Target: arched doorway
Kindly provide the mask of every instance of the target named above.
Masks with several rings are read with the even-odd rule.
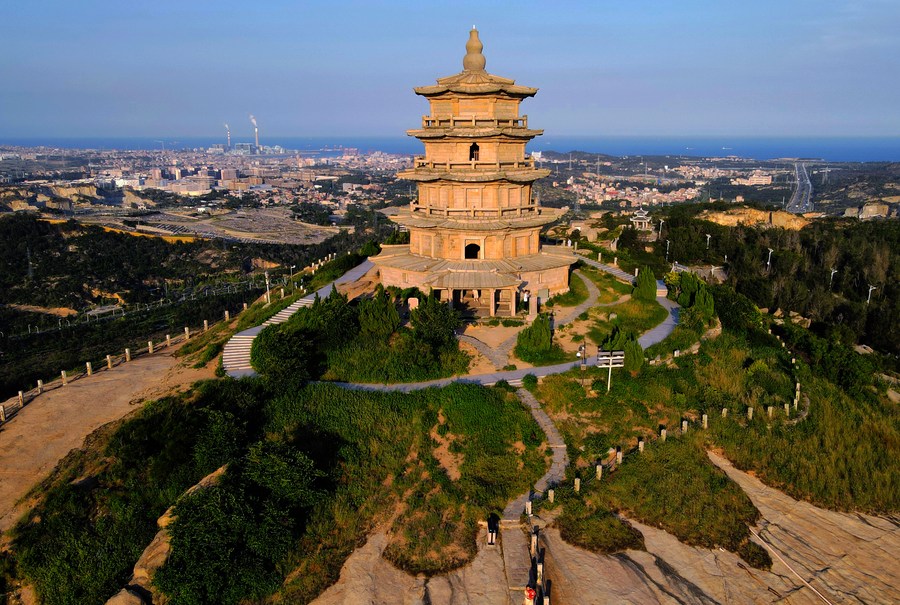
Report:
[[[480,259],[480,247],[477,243],[472,243],[465,246],[464,252],[465,254],[464,259]]]

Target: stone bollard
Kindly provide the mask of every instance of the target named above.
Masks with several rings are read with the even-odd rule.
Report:
[[[681,430],[682,434],[686,433],[688,429],[688,422],[687,420],[683,420],[682,422],[682,426]]]
[[[767,414],[769,418],[772,418],[773,416],[774,410],[773,406],[768,406],[767,409]]]
[[[65,370],[62,370],[61,373],[61,379],[63,386],[67,385],[67,375]]]
[[[799,397],[794,398],[794,402],[793,406],[795,410],[798,409],[799,401]]]
[[[543,562],[538,562],[536,565],[536,581],[538,585],[542,584],[543,580]]]
[[[723,407],[722,410],[721,414],[723,418],[727,417],[728,413],[728,408]]]
[[[92,376],[93,371],[92,368],[92,363],[90,362],[86,362],[86,372],[88,376]]]
[[[131,360],[131,352],[129,348],[126,348],[125,351],[125,362],[130,362]]]
[[[638,268],[635,268],[634,275],[636,277],[638,277]]]
[[[208,320],[204,320],[203,323],[203,330],[204,332],[208,331],[209,327],[208,326]]]
[[[602,479],[603,468],[601,464],[597,464],[596,467],[596,478],[598,481]]]
[[[754,408],[750,407],[747,410],[747,416],[748,420],[752,420],[753,418],[753,409]]]
[[[614,257],[613,265],[616,266],[617,266],[617,257],[618,256]]]
[[[667,430],[663,427],[660,431],[660,438],[662,442],[666,441],[667,434]]]
[[[19,405],[20,407],[24,407],[25,403],[24,398],[24,394],[22,390],[18,391],[18,397]]]
[[[154,345],[152,340],[149,340],[147,344],[148,344],[148,352],[149,354],[153,354],[154,352]]]
[[[166,334],[166,346],[169,347],[171,346],[171,338],[169,334]]]
[[[189,326],[184,328],[185,340],[188,340],[190,337],[190,330]]]
[[[242,307],[243,311],[246,311],[248,308],[248,303],[244,302]]]
[[[705,412],[702,416],[702,423],[703,429],[708,429],[708,416]]]
[[[621,465],[623,460],[623,455],[624,455],[622,450],[621,447],[617,447],[616,452],[616,460],[617,464]]]
[[[785,415],[788,417],[790,417],[790,405],[787,403],[784,404]]]
[[[285,290],[282,286],[281,290],[281,294],[280,298],[284,298],[285,296]]]
[[[38,380],[37,383],[37,393],[40,394],[44,391],[43,390],[44,384],[42,380]]]
[[[579,493],[580,491],[580,478],[575,478],[574,481],[574,489],[575,493]]]
[[[6,416],[5,406],[1,405],[0,406],[0,423],[5,423],[7,419]]]
[[[532,556],[537,556],[537,551],[538,535],[536,531],[532,531],[530,538],[530,552]]]
[[[549,489],[547,494],[548,498],[548,502],[552,504],[554,501],[555,493],[553,489]]]
[[[645,444],[644,439],[639,439],[638,442],[638,449],[640,453],[644,453]]]
[[[112,356],[108,354],[109,355],[106,355],[107,368],[112,370],[113,366]]]
[[[224,318],[226,322],[230,321],[230,314],[228,310],[225,310],[224,313]]]
[[[796,358],[792,357],[791,360],[792,365],[796,365]]]
[[[532,516],[532,501],[528,499],[525,503],[525,513],[528,517]]]

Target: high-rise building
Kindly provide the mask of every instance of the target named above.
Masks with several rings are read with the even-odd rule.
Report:
[[[558,218],[563,211],[540,207],[533,191],[533,183],[550,172],[536,168],[534,160],[525,154],[526,143],[544,131],[529,129],[527,116],[518,114],[521,101],[535,95],[538,89],[517,85],[515,81],[487,73],[478,31],[473,28],[467,41],[462,73],[437,80],[437,84],[413,89],[430,102],[430,115],[422,117],[422,127],[407,132],[424,142],[425,156],[415,158],[413,167],[397,175],[418,183],[418,194],[409,206],[390,218],[410,231],[410,245],[386,245],[373,260],[380,268],[382,283],[403,288],[415,286],[425,291],[436,291],[439,297],[478,315],[514,315],[519,296],[526,292],[544,298],[568,290],[568,267],[576,261],[571,248],[540,245],[540,229]]]

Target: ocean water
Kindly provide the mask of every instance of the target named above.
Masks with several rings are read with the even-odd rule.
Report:
[[[666,137],[636,136],[632,137],[564,136],[545,135],[531,142],[529,151],[554,151],[561,152],[580,151],[618,156],[677,156],[718,157],[733,156],[763,160],[782,158],[818,159],[835,162],[849,162],[900,161],[900,137],[692,137],[688,136]],[[377,137],[282,137],[272,136],[261,141],[266,145],[280,145],[286,149],[307,151],[345,147],[356,148],[362,151],[379,151],[404,154],[419,154],[423,152],[423,145],[414,138],[403,136]],[[0,145],[31,146],[43,146],[72,149],[161,149],[160,140],[146,137],[98,138],[60,138],[54,137],[16,138],[0,137]],[[183,137],[166,140],[166,148],[178,149],[204,147],[224,142],[222,137]],[[233,138],[233,143],[248,142]]]

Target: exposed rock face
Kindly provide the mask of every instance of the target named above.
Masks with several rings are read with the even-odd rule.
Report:
[[[394,567],[383,558],[382,554],[389,542],[389,536],[383,531],[373,534],[364,546],[354,551],[343,565],[339,581],[312,602],[316,605],[358,605],[363,603],[373,605],[510,605],[500,546],[486,547],[486,530],[482,529],[478,536],[479,552],[470,564],[449,574],[427,578],[423,576],[412,576]]]
[[[733,227],[739,225],[757,226],[758,225],[776,227],[792,230],[799,230],[808,225],[810,220],[788,212],[782,211],[769,212],[750,208],[738,208],[724,212],[705,211],[699,215],[699,218],[725,226]]]
[[[143,552],[134,567],[132,576],[127,586],[105,603],[108,605],[164,605],[166,598],[152,586],[152,578],[156,571],[164,565],[171,551],[170,536],[168,527],[175,518],[173,512],[176,505],[172,505],[158,520],[157,525],[161,528]],[[180,496],[179,500],[199,490],[215,484],[226,470],[227,466],[223,466],[206,476]]]

